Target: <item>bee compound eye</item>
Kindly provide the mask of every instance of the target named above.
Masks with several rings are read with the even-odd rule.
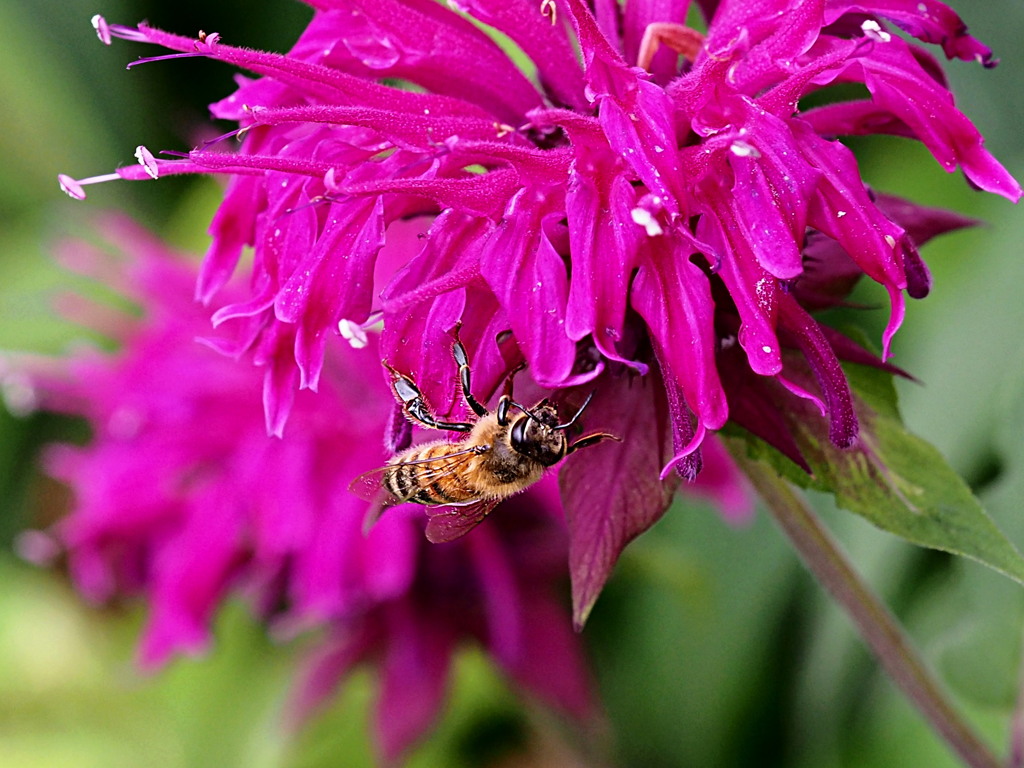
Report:
[[[530,420],[528,417],[522,417],[513,424],[510,433],[510,441],[514,450],[521,453],[526,453],[527,439],[527,427]]]

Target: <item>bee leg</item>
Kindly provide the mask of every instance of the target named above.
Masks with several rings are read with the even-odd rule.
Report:
[[[513,384],[513,380],[516,373],[526,367],[524,362],[520,362],[509,374],[506,380],[503,394],[499,399],[498,405],[496,411],[497,418],[499,426],[506,426],[508,423],[508,414],[511,407],[515,406],[525,411],[523,407],[514,402],[512,398]]]
[[[512,402],[511,397],[507,395],[502,395],[497,406],[496,413],[498,424],[503,427],[508,424],[508,415]]]
[[[595,444],[605,439],[610,439],[618,442],[622,442],[622,438],[608,433],[596,433],[584,436],[571,444],[566,451],[566,455],[570,454],[578,450]]]
[[[447,422],[439,420],[431,413],[424,400],[422,394],[413,381],[406,376],[399,373],[385,362],[385,367],[392,373],[392,384],[395,393],[401,402],[404,411],[408,416],[425,425],[435,429],[462,432],[470,432],[473,428],[472,424],[461,422]]]
[[[456,339],[453,345],[453,355],[459,368],[459,376],[462,392],[466,402],[472,410],[479,418],[487,415],[488,411],[473,395],[471,391],[471,370],[468,361],[468,357],[464,347],[457,337],[457,329],[456,332]]]

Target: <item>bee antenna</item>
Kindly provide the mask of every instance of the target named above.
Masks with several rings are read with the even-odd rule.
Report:
[[[510,405],[515,407],[527,414],[531,418],[539,422],[541,421],[537,415],[521,404],[511,400]]]
[[[558,425],[553,429],[560,430],[567,429],[575,424],[575,423],[587,407],[596,393],[596,390],[590,392],[583,403],[569,421],[564,424]]]

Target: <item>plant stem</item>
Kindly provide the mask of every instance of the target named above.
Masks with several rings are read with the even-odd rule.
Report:
[[[1022,666],[1018,682],[1018,693],[1017,702],[1011,722],[1011,729],[1009,755],[1007,763],[1008,768],[1024,768],[1024,666]]]
[[[770,466],[745,457],[745,446],[731,445],[732,453],[808,568],[847,612],[865,642],[875,654],[886,672],[963,762],[972,768],[1000,768],[1003,764],[962,718],[916,652],[903,629],[888,609],[854,570],[845,553],[802,498]]]

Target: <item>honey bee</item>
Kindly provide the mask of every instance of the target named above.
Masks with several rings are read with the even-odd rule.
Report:
[[[616,436],[602,432],[586,435],[570,443],[565,431],[574,426],[593,397],[593,391],[568,421],[560,424],[556,407],[545,398],[529,409],[513,400],[511,375],[494,411],[490,411],[471,394],[471,370],[464,346],[456,339],[452,346],[463,397],[477,418],[474,423],[442,421],[430,412],[418,387],[411,379],[384,363],[391,374],[393,390],[408,418],[429,428],[467,434],[461,441],[438,440],[415,446],[391,458],[386,465],[357,477],[349,488],[367,500],[385,495],[379,510],[367,521],[371,524],[382,509],[408,501],[425,506],[429,518],[425,535],[433,543],[457,540],[481,522],[501,500],[520,492],[540,480],[546,470],[574,452],[606,439],[621,440]]]

